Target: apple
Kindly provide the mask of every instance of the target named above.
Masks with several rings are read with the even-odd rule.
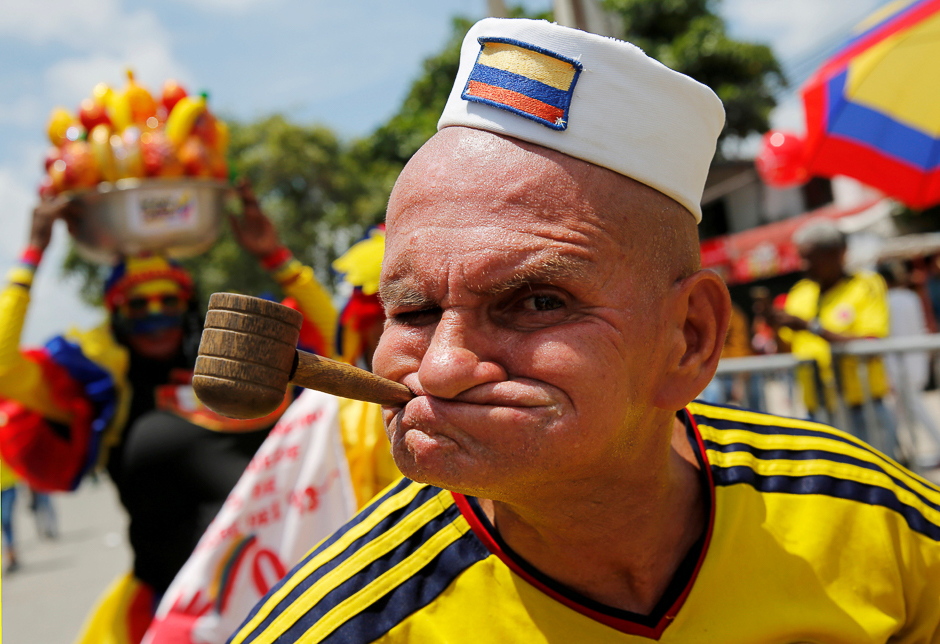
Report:
[[[47,172],[51,165],[56,161],[62,159],[62,150],[58,147],[51,147],[47,150],[44,162],[44,167]]]
[[[105,105],[90,98],[86,98],[81,103],[79,109],[79,119],[87,132],[91,132],[97,125],[111,125],[111,121],[106,112]]]
[[[66,185],[70,188],[90,188],[97,184],[101,177],[91,146],[86,141],[73,141],[63,147],[62,161],[64,162],[64,178]],[[54,163],[52,168],[56,168],[59,163]]]
[[[170,79],[163,84],[161,103],[165,110],[165,114],[169,114],[178,101],[189,95],[186,91],[176,80]]]
[[[178,157],[184,168],[186,176],[207,177],[212,176],[209,161],[209,152],[203,141],[195,135],[190,135],[178,150]]]

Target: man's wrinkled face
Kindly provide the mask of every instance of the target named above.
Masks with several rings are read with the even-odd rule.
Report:
[[[623,178],[579,161],[491,136],[465,139],[449,154],[420,153],[403,173],[390,200],[381,292],[389,319],[374,358],[375,372],[408,385],[418,396],[403,407],[384,410],[395,462],[407,477],[461,491],[498,497],[503,489],[583,478],[643,443],[634,430],[647,408],[654,375],[665,359],[656,339],[662,328],[657,284],[621,223],[611,221],[604,183]]]

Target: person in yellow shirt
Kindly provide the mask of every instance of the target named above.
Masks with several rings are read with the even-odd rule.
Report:
[[[882,360],[876,357],[862,364],[858,358],[846,357],[835,363],[830,345],[857,339],[886,337],[890,328],[886,286],[882,277],[876,273],[866,271],[850,274],[843,268],[847,242],[844,235],[832,222],[812,223],[797,231],[794,240],[806,264],[806,277],[793,286],[787,297],[784,310],[775,312],[774,321],[780,329],[781,338],[791,343],[793,355],[816,362],[817,368],[801,368],[798,374],[808,412],[818,420],[823,410],[831,415],[837,406],[836,396],[841,394],[848,409],[849,431],[891,455],[897,446],[895,422],[883,399],[890,389]],[[860,371],[866,368],[870,395],[883,436],[876,435],[865,423],[863,386]]]

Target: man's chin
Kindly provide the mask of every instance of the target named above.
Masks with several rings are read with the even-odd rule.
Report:
[[[404,476],[411,480],[460,493],[475,496],[485,496],[493,480],[491,468],[464,452],[461,447],[455,440],[443,435],[430,435],[419,430],[410,429],[399,440],[393,441],[392,454],[396,464]]]

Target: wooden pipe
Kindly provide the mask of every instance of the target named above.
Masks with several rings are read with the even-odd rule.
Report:
[[[403,404],[414,396],[406,386],[353,366],[296,349],[303,317],[301,313],[288,307],[263,299],[228,293],[216,293],[211,296],[192,381],[195,394],[210,409],[224,416],[241,419],[258,418],[273,412],[282,402],[289,384],[322,391],[342,397],[393,406]]]

